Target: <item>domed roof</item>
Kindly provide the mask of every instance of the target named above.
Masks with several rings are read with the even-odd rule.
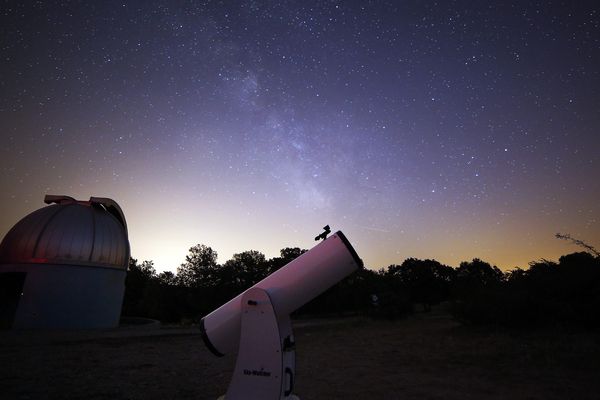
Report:
[[[47,195],[43,201],[50,205],[33,212],[22,219],[8,232],[0,244],[0,264],[30,263],[47,264],[64,264],[119,268],[127,268],[130,253],[127,228],[124,216],[118,204],[111,199],[91,197],[89,201],[78,201],[70,197]]]

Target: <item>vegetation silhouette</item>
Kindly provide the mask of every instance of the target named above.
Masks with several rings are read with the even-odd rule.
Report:
[[[558,239],[566,240],[571,242],[576,245],[584,248],[586,252],[588,252],[597,257],[600,257],[600,252],[594,247],[590,245],[584,241],[579,239],[573,238],[570,234],[566,234],[556,233],[555,236]]]
[[[573,326],[596,329],[600,328],[600,257],[587,251],[561,256],[558,262],[543,260],[530,263],[527,269],[518,268],[505,272],[477,258],[461,264],[456,268],[441,264],[437,260],[409,258],[399,265],[391,265],[376,271],[368,269],[359,270],[298,310],[294,316],[329,316],[362,314],[378,318],[399,318],[415,312],[429,313],[434,306],[444,302],[459,321],[469,324],[484,324],[510,327]],[[268,259],[260,251],[250,250],[235,254],[222,265],[217,262],[217,252],[208,246],[199,244],[192,247],[176,274],[168,271],[157,274],[152,261],[130,260],[122,315],[152,318],[168,323],[193,323],[214,309],[307,251],[296,247],[281,248],[280,256]]]

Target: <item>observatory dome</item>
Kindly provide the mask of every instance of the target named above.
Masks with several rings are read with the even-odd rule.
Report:
[[[24,217],[7,233],[0,245],[0,264],[52,264],[117,268],[127,269],[129,257],[129,246],[126,222],[120,207],[111,199],[91,197],[89,201],[79,201],[67,196],[55,196],[47,195],[44,200],[49,206],[37,210]]]
[[[118,325],[124,293],[126,272],[130,251],[126,222],[123,214],[117,203],[111,199],[92,197],[87,201],[79,201],[67,196],[46,195],[44,202],[50,205],[31,213],[16,223],[0,243],[0,328],[35,329],[85,329],[114,327]]]

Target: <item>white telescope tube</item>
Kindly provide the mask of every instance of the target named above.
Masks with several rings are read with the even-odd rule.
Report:
[[[362,261],[342,232],[338,231],[334,234],[311,249],[253,286],[265,290],[269,295],[275,312],[278,318],[285,317],[323,292],[357,269],[363,267]],[[241,324],[241,317],[240,313],[242,293],[201,319],[200,327],[205,344],[215,355],[220,356],[236,351],[239,344]]]

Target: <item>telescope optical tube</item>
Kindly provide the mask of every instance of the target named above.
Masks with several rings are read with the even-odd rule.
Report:
[[[331,287],[357,269],[363,267],[363,263],[350,243],[340,230],[334,234],[253,286],[264,290],[268,292],[275,312],[278,318],[288,316],[294,311]],[[236,351],[239,345],[241,322],[241,301],[242,293],[201,319],[200,326],[203,339],[208,349],[218,356],[222,356]]]

